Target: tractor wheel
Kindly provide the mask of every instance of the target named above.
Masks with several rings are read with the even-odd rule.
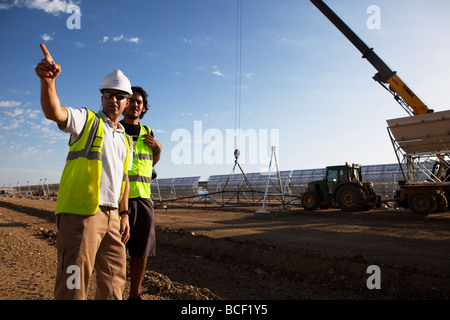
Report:
[[[414,213],[421,214],[426,214],[434,212],[436,208],[437,204],[435,197],[429,193],[424,191],[418,191],[409,195],[408,202],[409,206]]]
[[[318,197],[315,191],[306,191],[302,196],[302,200],[301,198],[303,208],[307,210],[316,210],[319,205]]]
[[[338,189],[336,195],[336,199],[339,207],[342,211],[349,212],[359,211],[362,210],[365,202],[365,196],[364,192],[361,187],[353,184],[345,184]]]

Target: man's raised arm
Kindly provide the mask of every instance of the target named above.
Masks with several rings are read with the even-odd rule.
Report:
[[[61,66],[55,63],[52,57],[43,43],[40,46],[44,55],[44,59],[36,66],[35,71],[41,81],[41,103],[42,109],[47,119],[55,121],[60,127],[67,127],[67,120],[68,116],[66,108],[61,107],[58,95],[57,94],[55,82],[56,77],[61,73]]]

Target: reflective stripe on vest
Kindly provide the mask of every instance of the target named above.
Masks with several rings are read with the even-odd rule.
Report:
[[[63,213],[79,215],[94,215],[98,210],[100,199],[100,182],[102,166],[103,126],[103,121],[100,115],[88,110],[86,122],[82,131],[76,141],[69,143],[70,147],[66,162],[61,178],[55,212],[57,214]],[[128,167],[129,159],[130,138],[125,134],[126,139],[127,151],[124,167],[124,173],[120,198],[123,196]]]
[[[121,192],[119,200],[119,205],[122,200],[122,198],[124,194],[126,182],[126,180],[128,176],[128,172],[130,157],[130,150],[132,147],[132,140],[130,136],[126,134],[124,134],[125,139],[126,143],[127,150],[125,162],[124,161],[123,176],[122,183]]]
[[[140,130],[138,138],[133,147],[133,162],[132,169],[128,172],[129,182],[130,183],[129,198],[135,198],[139,197],[144,198],[150,198],[151,194],[151,186],[150,188],[153,165],[153,150],[144,143],[143,136],[151,131],[149,128],[140,125]]]

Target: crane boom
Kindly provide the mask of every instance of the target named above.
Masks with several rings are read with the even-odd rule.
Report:
[[[395,99],[409,115],[417,115],[432,112],[421,100],[400,78],[395,71],[392,71],[376,53],[363,42],[322,0],[310,0],[341,32],[362,54],[365,59],[378,71],[373,78],[373,79],[379,83],[393,95]]]

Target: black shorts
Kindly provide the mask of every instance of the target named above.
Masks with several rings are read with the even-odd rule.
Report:
[[[156,248],[155,227],[154,210],[153,201],[148,198],[129,198],[129,209],[130,237],[126,245],[129,252],[130,256],[141,258],[147,258],[155,255]]]

